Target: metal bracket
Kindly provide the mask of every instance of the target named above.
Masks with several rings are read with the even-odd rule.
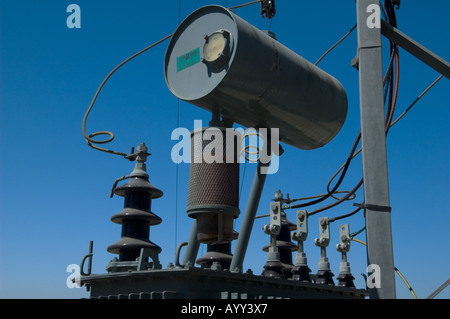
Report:
[[[319,224],[320,238],[316,238],[314,242],[316,246],[322,247],[326,247],[329,245],[330,239],[329,223],[329,219],[328,217],[324,217],[319,219]]]
[[[262,0],[261,3],[261,15],[263,18],[265,14],[266,18],[270,19],[274,17],[276,13],[275,2],[275,0]]]
[[[148,149],[145,144],[146,143],[141,143],[137,148],[137,152],[134,152],[134,146],[132,149],[130,154],[125,157],[131,161],[138,161],[135,165],[134,169],[129,175],[121,177],[115,180],[110,194],[110,198],[114,197],[114,192],[118,183],[123,180],[134,177],[140,177],[147,178],[149,177],[146,171],[146,163],[147,157],[152,154],[148,153]]]
[[[141,271],[146,270],[148,269],[146,260],[149,256],[152,260],[152,269],[162,269],[162,266],[159,261],[158,254],[158,253],[151,249],[141,248],[140,255],[137,261],[138,261],[137,266],[137,271]]]
[[[266,234],[273,235],[277,235],[280,233],[281,227],[281,213],[282,211],[281,202],[272,202],[270,205],[270,221],[268,225],[263,226],[263,230]]]
[[[365,209],[368,209],[374,211],[385,212],[389,212],[389,214],[392,210],[393,209],[389,206],[386,206],[370,204],[361,203],[361,204],[358,203],[354,203],[353,206],[358,207]]]
[[[340,243],[336,245],[336,248],[338,252],[345,253],[349,251],[350,249],[350,245],[351,241],[350,239],[349,224],[339,225],[339,229]]]
[[[177,267],[181,267],[184,266],[180,264],[179,259],[180,254],[181,250],[181,248],[188,245],[188,242],[182,242],[182,243],[178,245],[175,256],[175,266]]]
[[[450,64],[446,61],[432,52],[409,37],[385,21],[381,19],[381,34],[397,44],[404,49],[441,74],[450,79]]]
[[[292,234],[292,239],[296,241],[302,242],[306,241],[306,240],[308,233],[308,220],[307,211],[305,210],[300,210],[302,211],[297,211],[296,216],[297,214],[297,231]]]

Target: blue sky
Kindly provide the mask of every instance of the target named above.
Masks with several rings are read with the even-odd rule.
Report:
[[[233,6],[246,1],[195,1],[179,0],[157,1],[130,0],[126,2],[97,0],[51,1],[0,0],[0,143],[2,152],[0,169],[0,298],[77,298],[89,296],[85,289],[69,289],[66,284],[68,264],[79,264],[83,255],[87,253],[90,239],[94,241],[93,273],[105,273],[105,266],[115,256],[106,252],[106,247],[120,238],[120,226],[111,222],[109,218],[123,208],[123,200],[119,197],[108,198],[115,179],[131,172],[134,164],[120,157],[93,150],[86,145],[81,132],[82,119],[94,94],[104,77],[119,63],[141,49],[175,31],[180,20],[202,5],[215,4]],[[449,169],[449,81],[444,77],[390,132],[387,141],[394,252],[394,263],[411,285],[419,298],[425,298],[449,277],[448,191]],[[160,258],[164,268],[173,261],[176,245],[188,239],[192,221],[185,213],[189,165],[181,163],[177,168],[170,156],[175,142],[169,138],[177,125],[177,100],[166,86],[163,73],[163,60],[168,41],[129,62],[114,75],[101,92],[87,123],[88,133],[104,130],[114,131],[116,138],[108,147],[121,152],[129,152],[131,147],[145,141],[152,156],[146,161],[151,183],[165,192],[164,196],[152,202],[152,209],[164,222],[150,229],[150,239],[163,248]],[[277,174],[268,176],[257,215],[267,214],[271,200],[278,189],[294,198],[324,193],[329,179],[345,161],[360,127],[358,73],[350,64],[357,48],[355,31],[320,63],[320,67],[338,79],[346,89],[350,108],[345,124],[335,139],[321,149],[304,151],[286,145]],[[295,1],[279,0],[274,21],[261,18],[258,4],[239,9],[235,12],[261,30],[271,28],[280,42],[313,63],[356,23],[355,1]],[[403,2],[397,16],[399,29],[448,61],[450,57],[448,14],[450,7],[448,1],[436,0],[431,7],[418,0]],[[439,75],[414,57],[400,49],[400,83],[396,117]],[[270,240],[261,230],[268,219],[258,219],[255,224],[244,266],[259,274],[268,256],[261,250]],[[311,270],[316,273],[321,250],[312,243],[318,235],[318,217],[337,216],[354,210],[351,201],[310,218],[310,233],[305,248]],[[353,241],[348,257],[357,287],[365,287],[361,274],[366,272],[366,252],[364,246]],[[210,113],[184,102],[179,102],[179,126],[192,130],[195,120],[209,121]],[[246,204],[256,166],[251,163],[241,166],[241,217]],[[338,276],[340,256],[334,247],[338,242],[338,223],[333,223],[328,254],[333,272]],[[352,163],[341,189],[351,189],[362,177],[361,157],[357,156]],[[73,2],[81,7],[81,29],[70,29],[66,26],[67,6]],[[341,222],[349,223],[352,232],[364,227],[363,213],[359,213]],[[400,277],[396,276],[397,297],[413,298]],[[363,202],[363,193],[360,189],[354,202]],[[295,211],[288,211],[288,218],[295,222]],[[450,298],[450,288],[438,297]],[[366,240],[364,232],[355,238]],[[384,56],[389,53],[385,41]],[[198,256],[207,252],[203,246]],[[239,232],[240,218],[235,229]]]

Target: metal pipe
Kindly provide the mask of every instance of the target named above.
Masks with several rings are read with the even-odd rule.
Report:
[[[87,276],[91,275],[92,264],[93,250],[93,241],[90,241],[89,246],[89,253],[84,256],[80,264],[80,274],[83,276]],[[89,257],[87,273],[84,272],[84,266],[86,259],[88,259]]]
[[[234,253],[230,267],[231,272],[242,272],[243,264],[244,259],[257,211],[264,186],[267,174],[262,174],[260,169],[264,166],[270,166],[270,160],[268,163],[264,164],[258,161],[258,165],[255,174],[252,186],[247,205],[243,218],[242,224]]]
[[[385,21],[381,19],[381,33],[386,37],[416,57],[429,66],[449,79],[450,79],[450,64],[442,58],[429,50],[406,35],[399,30],[389,24]]]
[[[195,259],[196,259],[200,244],[197,237],[197,221],[195,218],[193,221],[191,232],[183,259],[182,264],[182,266],[185,266],[189,264],[193,266],[195,263]]]

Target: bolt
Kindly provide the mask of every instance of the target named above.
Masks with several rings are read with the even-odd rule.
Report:
[[[271,208],[272,212],[275,214],[279,213],[278,212],[278,208],[277,205],[273,205]]]

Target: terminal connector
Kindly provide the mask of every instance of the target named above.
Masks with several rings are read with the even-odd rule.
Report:
[[[350,240],[349,224],[339,225],[340,243],[341,244],[337,244],[336,247],[337,251],[341,253],[342,257],[342,260],[340,264],[340,272],[337,278],[339,281],[337,286],[346,287],[350,287],[354,288],[355,286],[353,280],[355,279],[350,271],[350,265],[347,259],[347,253],[349,252],[351,239]]]
[[[329,221],[328,217],[324,217],[319,219],[319,223],[320,237],[315,239],[315,245],[321,248],[321,256],[319,262],[318,272],[316,274],[316,283],[330,285],[334,285],[333,279],[331,278],[335,275],[331,272],[329,260],[326,255],[326,248],[329,244],[330,240]]]
[[[304,252],[304,248],[303,243],[306,239],[308,234],[308,218],[307,211],[303,210],[301,211],[297,211],[297,231],[292,234],[292,239],[298,242],[298,251],[295,258],[295,265],[292,271],[293,274],[292,279],[294,280],[306,282],[312,282],[310,274],[311,270],[307,264],[307,258]]]

